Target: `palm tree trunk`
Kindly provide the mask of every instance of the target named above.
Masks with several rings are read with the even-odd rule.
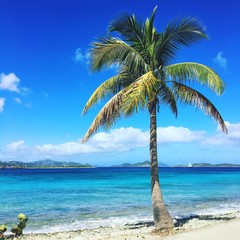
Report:
[[[157,137],[156,116],[156,102],[152,102],[151,104],[150,102],[148,109],[149,109],[150,117],[150,144],[151,176],[151,181],[152,199],[153,213],[155,226],[157,231],[163,231],[168,233],[174,229],[174,224],[172,219],[164,204],[160,187],[159,177],[158,170],[157,144]]]

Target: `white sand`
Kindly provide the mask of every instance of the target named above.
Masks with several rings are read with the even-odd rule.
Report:
[[[240,240],[240,219],[236,219],[231,221],[210,226],[192,231],[188,231],[178,234],[164,238],[164,240]]]
[[[176,233],[173,235],[162,237],[152,233],[155,227],[151,226],[147,226],[150,224],[140,224],[117,227],[102,227],[94,229],[88,230],[82,230],[76,231],[55,233],[49,234],[27,234],[21,237],[21,239],[28,240],[64,240],[68,239],[75,240],[140,240],[144,239],[149,240],[160,240],[158,239],[167,240],[240,240],[240,219],[239,213],[232,215],[225,215],[220,217],[218,216],[197,219],[197,218],[190,219],[182,225],[176,228]],[[225,219],[230,219],[234,217],[238,217],[228,221]]]

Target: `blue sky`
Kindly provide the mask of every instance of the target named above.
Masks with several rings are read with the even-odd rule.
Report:
[[[108,132],[101,130],[86,144],[80,144],[82,139],[95,115],[101,108],[101,104],[95,107],[85,116],[80,116],[85,103],[98,85],[114,73],[113,69],[99,73],[90,73],[88,63],[88,50],[92,41],[105,34],[109,22],[119,13],[123,11],[134,13],[144,20],[152,11],[154,7],[158,5],[155,26],[159,32],[163,30],[167,23],[178,16],[197,16],[205,26],[210,39],[197,44],[190,48],[182,48],[174,62],[187,61],[193,61],[202,63],[214,68],[225,82],[227,86],[226,90],[221,97],[215,95],[209,90],[201,85],[198,89],[211,100],[221,113],[229,129],[229,134],[225,135],[221,133],[216,122],[212,119],[193,107],[179,105],[179,115],[177,120],[167,108],[163,107],[158,116],[158,145],[159,161],[171,165],[192,162],[207,162],[218,163],[227,162],[240,164],[240,109],[237,105],[240,101],[240,76],[239,72],[240,52],[239,7],[236,0],[212,2],[205,0],[199,1],[181,0],[158,1],[150,0],[141,1],[133,0],[112,1],[42,0],[0,0],[1,13],[0,18],[0,27],[1,31],[0,46],[0,160],[8,161],[12,160],[31,161],[48,158],[56,160],[73,161],[101,165],[108,165],[126,162],[137,162],[149,160],[148,144],[149,130],[149,119],[147,111],[138,113],[135,117],[120,120]]]

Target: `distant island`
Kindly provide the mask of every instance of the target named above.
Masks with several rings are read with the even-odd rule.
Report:
[[[94,167],[89,164],[82,164],[75,162],[63,162],[46,159],[47,160],[43,160],[31,162],[12,161],[6,162],[0,161],[0,168],[85,168]]]
[[[46,159],[47,160],[43,160],[31,162],[11,161],[6,162],[0,161],[0,168],[89,168],[96,167],[89,164],[82,164],[75,162],[63,162]],[[120,165],[114,165],[109,167],[150,167],[150,161],[143,161],[145,162],[132,163],[134,164],[128,163],[124,163]],[[159,167],[169,167],[168,165],[163,163],[159,163]],[[97,166],[100,167],[105,167],[103,166]]]
[[[30,162],[12,161],[0,161],[0,169],[15,168],[27,169],[30,168],[86,168],[105,167],[103,166],[94,166],[87,163],[86,164],[76,163],[78,162],[55,161],[50,159],[47,159],[43,160]],[[170,166],[164,163],[160,162],[158,167],[169,167],[186,168],[190,168],[213,167],[240,167],[240,164],[234,164],[224,163],[220,164],[200,163],[196,163],[185,165],[180,165]],[[127,167],[131,168],[130,167],[134,168],[139,167],[150,167],[150,161],[143,161],[145,162],[129,163],[125,163],[118,165],[113,165],[109,167]]]
[[[124,163],[120,165],[114,165],[110,167],[150,167],[150,161],[143,161],[145,162],[132,163],[134,164],[128,163]],[[159,165],[159,167],[169,167],[169,165],[160,162]]]
[[[234,164],[224,163],[218,164],[202,163],[192,163],[194,164],[182,165],[177,165],[173,167],[196,167],[194,168],[201,167],[240,167],[240,164]]]

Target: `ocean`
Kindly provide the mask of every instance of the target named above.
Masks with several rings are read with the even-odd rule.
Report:
[[[69,230],[88,229],[103,226],[123,225],[127,223],[136,223],[140,221],[152,221],[151,195],[150,184],[150,173],[149,168],[77,168],[75,169],[0,169],[0,225],[3,224],[10,226],[17,222],[17,215],[22,212],[29,217],[29,221],[25,233],[48,232],[55,232]],[[163,195],[165,203],[171,215],[178,218],[185,217],[192,215],[205,215],[226,213],[240,211],[240,168],[160,168],[160,178]]]

